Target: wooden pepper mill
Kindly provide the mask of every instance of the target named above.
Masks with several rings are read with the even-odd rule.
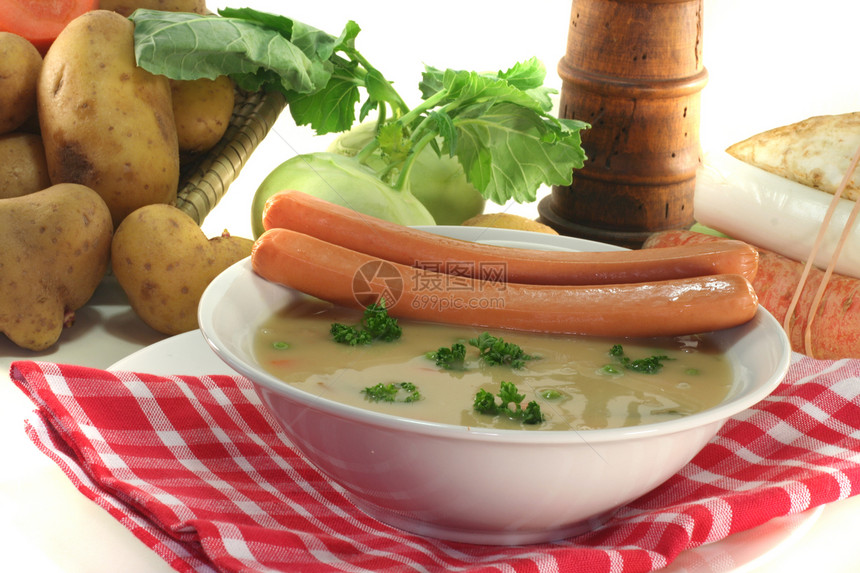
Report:
[[[583,147],[588,157],[584,168],[575,171],[571,186],[557,186],[538,205],[540,220],[561,233],[638,249],[651,232],[692,226],[695,174],[701,157],[699,137],[700,93],[708,79],[702,60],[703,0],[573,0],[566,51],[557,68],[563,80],[559,116],[589,122],[592,128],[582,132]]]

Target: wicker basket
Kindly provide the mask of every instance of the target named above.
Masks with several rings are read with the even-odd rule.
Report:
[[[189,215],[200,224],[223,197],[231,184],[237,177],[253,151],[267,135],[286,105],[283,95],[277,92],[246,92],[237,88],[233,113],[228,127],[219,143],[205,154],[183,164],[180,177],[176,206]]]

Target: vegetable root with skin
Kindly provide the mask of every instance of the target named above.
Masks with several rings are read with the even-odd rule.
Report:
[[[805,347],[804,336],[814,296],[824,276],[824,272],[812,268],[792,317],[788,334],[793,350],[819,359],[860,358],[860,280],[837,274],[831,276],[811,324],[810,347]],[[804,267],[802,263],[759,247],[759,271],[752,283],[758,295],[761,304],[780,322],[784,322]],[[644,249],[688,244],[721,242],[727,239],[690,231],[665,231],[653,234],[644,244]]]
[[[380,259],[287,229],[270,229],[256,241],[252,253],[252,265],[255,272],[267,280],[288,286],[330,302],[353,308],[364,306],[356,296],[356,279],[367,279],[360,286],[362,292],[383,293],[390,291],[398,276],[402,281],[402,291],[386,304],[390,316],[445,323],[549,333],[639,337],[683,335],[727,328],[748,322],[757,312],[757,298],[748,281],[739,275],[719,275],[653,282],[588,286],[530,285],[457,277],[453,288],[448,288],[450,276]],[[387,271],[367,274],[372,269]]]
[[[485,267],[477,263],[493,263],[495,269],[502,267],[506,281],[531,284],[594,284],[627,283],[719,274],[740,274],[750,280],[755,274],[759,258],[754,248],[740,241],[672,247],[657,252],[653,250],[592,252],[545,251],[494,246],[453,239],[376,218],[298,191],[283,191],[269,198],[263,214],[263,228],[287,228],[370,255],[406,265],[423,267],[436,271],[464,274],[471,270],[478,275]]]

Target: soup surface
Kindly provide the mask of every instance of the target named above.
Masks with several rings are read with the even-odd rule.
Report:
[[[630,426],[657,422],[697,412],[719,404],[731,389],[732,373],[728,362],[707,336],[654,339],[609,340],[605,338],[547,335],[514,331],[495,331],[490,333],[520,347],[527,355],[535,356],[519,368],[485,364],[468,341],[481,335],[485,329],[398,320],[403,335],[396,341],[354,346],[334,342],[330,329],[332,323],[358,325],[363,313],[309,298],[280,311],[259,327],[254,342],[256,355],[263,367],[280,379],[307,392],[342,403],[414,419],[476,427],[547,430],[581,430]],[[496,396],[503,381],[513,383],[523,398],[522,407],[532,400],[539,405],[545,421],[529,425],[505,415],[478,414],[474,409],[475,396],[481,388]],[[412,393],[401,390],[394,402],[373,402],[365,390],[379,384],[414,383],[421,399],[409,402],[404,400]],[[446,370],[427,354],[459,342],[466,346],[464,369]],[[658,372],[651,374],[631,370],[610,354],[610,349],[619,343],[628,359],[637,360],[666,355]]]

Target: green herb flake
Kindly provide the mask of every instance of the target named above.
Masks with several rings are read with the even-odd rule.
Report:
[[[611,347],[609,351],[609,355],[615,358],[621,366],[625,369],[647,374],[656,374],[663,368],[663,362],[672,359],[665,355],[654,355],[644,358],[634,360],[628,357],[621,344],[616,344]]]
[[[400,338],[402,334],[402,329],[395,318],[388,315],[383,301],[378,304],[372,304],[365,308],[360,324],[356,326],[346,325],[339,323],[331,323],[330,332],[335,342],[352,346],[366,345],[378,340],[392,342]]]
[[[420,400],[423,398],[416,385],[410,382],[399,382],[395,383],[379,383],[374,386],[363,389],[362,392],[369,401],[376,402],[383,402],[392,403],[396,402],[407,403],[412,403]]]
[[[521,403],[525,398],[525,394],[520,394],[515,385],[510,382],[502,381],[498,395],[499,403],[494,395],[486,390],[481,389],[476,393],[472,408],[479,413],[489,415],[503,415],[513,420],[519,420],[524,424],[535,425],[544,421],[544,417],[537,402],[531,400],[523,409]]]
[[[290,348],[290,344],[284,341],[277,341],[272,343],[272,348],[275,350],[285,350]]]
[[[469,340],[469,344],[477,348],[481,359],[485,363],[489,365],[499,365],[508,366],[514,369],[522,368],[526,361],[535,359],[538,357],[526,354],[518,345],[504,341],[502,338],[493,336],[486,331],[477,337]]]
[[[386,309],[383,301],[381,304],[371,304],[365,309],[361,323],[364,331],[368,332],[373,340],[382,340],[387,342],[391,342],[400,338],[402,334],[402,330],[395,318],[389,316]]]
[[[436,365],[447,370],[464,370],[465,366],[466,346],[461,343],[455,343],[450,347],[441,347],[434,352],[427,353],[427,357],[435,362]]]
[[[544,399],[550,401],[560,400],[566,396],[565,393],[553,388],[550,388],[539,391],[539,396]]]

